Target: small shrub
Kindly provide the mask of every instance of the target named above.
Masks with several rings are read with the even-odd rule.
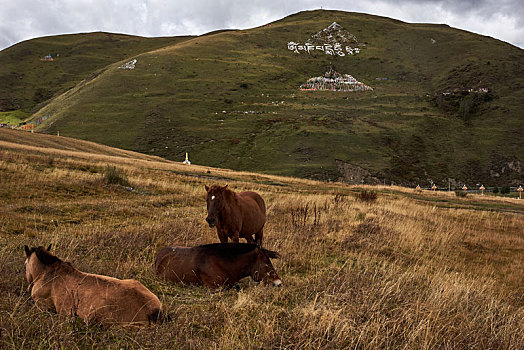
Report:
[[[340,203],[344,201],[345,201],[346,197],[346,195],[338,193],[334,195],[333,201],[336,203]]]
[[[129,186],[129,182],[127,176],[120,170],[118,170],[115,166],[111,166],[107,165],[105,169],[104,174],[104,179],[107,184],[114,184],[124,186]]]
[[[509,194],[510,192],[510,187],[508,186],[503,186],[502,188],[501,186],[500,193],[503,194]]]
[[[456,196],[459,197],[465,197],[467,196],[467,192],[466,192],[462,190],[456,190],[455,193]]]
[[[45,156],[43,160],[44,160],[44,164],[48,166],[49,167],[53,167],[55,166],[54,157],[50,156]]]
[[[381,232],[381,228],[379,224],[372,222],[363,222],[358,225],[358,226],[356,230],[357,233],[362,236],[371,236],[379,234]]]
[[[364,202],[369,202],[371,203],[376,201],[377,199],[377,192],[370,190],[363,190],[358,194],[357,194],[356,198]]]
[[[309,221],[310,216],[312,219],[312,225],[315,226],[319,225],[321,216],[320,207],[319,209],[315,203],[311,207],[308,203],[304,205],[300,205],[295,208],[291,209],[291,219],[293,227],[302,227],[306,226]]]
[[[498,187],[494,187],[493,189],[493,193],[496,193],[494,194],[499,193],[499,188]]]

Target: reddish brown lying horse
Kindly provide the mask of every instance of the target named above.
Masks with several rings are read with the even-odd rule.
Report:
[[[111,277],[86,273],[77,270],[68,263],[49,253],[50,245],[47,251],[43,246],[29,249],[26,244],[25,249],[27,258],[25,264],[27,280],[30,284],[32,298],[40,305],[55,310],[58,314],[77,315],[87,322],[99,322],[105,324],[145,325],[160,320],[162,316],[162,306],[158,298],[138,281],[134,280],[122,280]]]
[[[205,186],[206,192],[207,210],[208,214],[206,220],[211,228],[216,226],[218,236],[221,243],[228,243],[228,236],[235,243],[239,243],[239,237],[245,238],[248,243],[255,243],[260,247],[262,246],[263,230],[266,218],[266,209],[264,201],[258,193],[249,191],[237,193],[225,187],[214,185],[210,187]],[[255,234],[255,240],[251,237]]]
[[[157,274],[173,282],[201,285],[212,288],[223,287],[231,287],[244,277],[250,276],[258,283],[261,279],[267,284],[272,284],[279,287],[282,283],[269,258],[279,258],[278,253],[258,247],[254,244],[228,243],[217,243],[192,247],[184,247],[172,246],[161,249],[157,255],[154,267]]]

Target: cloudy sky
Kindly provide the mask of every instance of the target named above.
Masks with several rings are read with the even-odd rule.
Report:
[[[144,36],[155,36],[196,35],[219,29],[244,29],[262,25],[299,11],[323,8],[367,13],[389,17],[408,22],[444,23],[454,27],[494,37],[524,49],[524,0],[332,0],[295,0],[291,1],[271,0],[126,0],[0,0],[0,50],[24,40],[42,36],[70,33],[101,31],[123,33]]]

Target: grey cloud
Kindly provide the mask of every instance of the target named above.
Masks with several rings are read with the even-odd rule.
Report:
[[[341,0],[298,0],[294,1],[258,0],[251,1],[213,0],[168,1],[160,0],[123,1],[119,0],[77,0],[73,1],[61,0],[0,0],[0,50],[23,40],[36,37],[59,34],[98,31],[117,32],[145,36],[169,36],[190,34],[195,35],[219,29],[239,28],[243,29],[258,26],[299,11],[320,8],[362,12],[395,18],[409,22],[447,23],[452,26],[495,37],[524,48],[524,2],[520,0],[467,0],[463,1],[441,0],[379,0],[373,1],[358,0],[349,2]]]
[[[454,13],[459,17],[468,17],[473,15],[482,18],[487,19],[491,18],[496,14],[501,14],[510,17],[515,17],[519,23],[524,24],[524,1],[514,0],[465,0],[461,1],[453,0],[406,0],[403,2],[409,2],[413,5],[424,5],[434,7],[438,7],[444,10]]]

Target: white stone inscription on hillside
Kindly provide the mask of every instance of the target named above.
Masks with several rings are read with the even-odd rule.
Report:
[[[302,44],[295,42],[288,42],[288,49],[296,53],[300,54],[300,50],[306,52],[309,54],[314,50],[321,51],[325,52],[325,54],[332,55],[345,56],[347,52],[347,54],[351,55],[360,53],[360,48],[356,47],[347,46],[343,47],[340,43],[333,44],[314,45],[306,43],[307,44]]]
[[[131,70],[135,68],[135,65],[137,61],[137,59],[134,59],[130,61],[118,67],[118,68],[123,69],[127,69]]]
[[[340,91],[349,92],[374,90],[369,86],[368,86],[363,83],[358,81],[352,76],[348,74],[341,74],[335,71],[332,65],[327,73],[326,71],[323,76],[309,78],[306,83],[302,84],[299,89],[302,91]]]
[[[313,35],[303,44],[298,42],[290,41],[287,45],[289,50],[299,54],[303,51],[309,54],[313,51],[321,51],[329,55],[336,55],[341,56],[352,55],[360,53],[359,44],[355,36],[343,28],[338,23],[334,22],[332,24]]]

